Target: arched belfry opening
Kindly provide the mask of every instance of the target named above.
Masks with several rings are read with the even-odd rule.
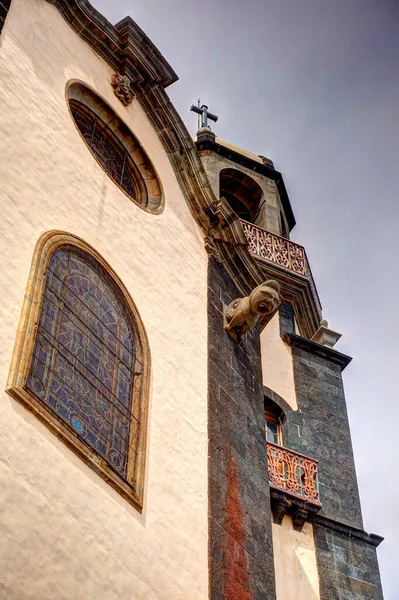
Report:
[[[249,176],[239,170],[231,168],[225,168],[220,173],[220,197],[224,197],[228,202],[231,207],[240,218],[253,223],[258,223],[263,203],[263,192],[259,184]]]

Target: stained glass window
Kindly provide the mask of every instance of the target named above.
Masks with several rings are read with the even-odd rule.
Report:
[[[105,269],[89,254],[77,247],[66,245],[52,253],[46,273],[39,320],[25,388],[39,398],[46,408],[98,455],[123,479],[127,480],[129,459],[136,454],[140,423],[140,406],[132,406],[133,389],[141,370],[140,360],[133,318],[117,285]]]
[[[135,180],[128,153],[110,128],[93,112],[87,107],[75,101],[71,101],[70,104],[72,115],[77,126],[94,156],[112,180],[116,183],[133,199],[137,199],[137,183]]]

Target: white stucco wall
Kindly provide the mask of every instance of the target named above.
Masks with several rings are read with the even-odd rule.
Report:
[[[294,381],[293,366],[291,350],[290,346],[281,340],[280,331],[279,314],[277,312],[261,333],[261,353],[263,384],[281,396],[289,405],[293,410],[297,410],[297,404]]]
[[[276,594],[277,600],[320,600],[319,584],[312,524],[305,523],[301,532],[294,531],[291,517],[285,516],[281,525],[272,524],[276,585]]]
[[[0,599],[13,600],[116,600],[125,599],[202,600],[208,597],[207,554],[207,429],[206,414],[207,382],[206,311],[207,259],[200,233],[192,218],[167,158],[157,137],[136,101],[126,110],[114,95],[110,84],[111,70],[70,28],[56,9],[42,0],[13,0],[0,40],[0,286],[0,387],[4,391],[35,243],[43,232],[54,229],[68,231],[86,240],[110,263],[133,297],[148,334],[152,360],[152,372],[144,510],[141,515],[56,438],[38,420],[3,391],[0,396]],[[126,122],[143,145],[161,179],[166,199],[165,212],[158,216],[147,214],[132,202],[107,177],[83,143],[68,112],[65,97],[65,85],[72,78],[80,79],[99,92]]]

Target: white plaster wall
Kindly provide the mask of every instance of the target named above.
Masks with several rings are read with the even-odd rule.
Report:
[[[312,524],[305,522],[302,532],[294,531],[291,517],[285,516],[281,525],[272,524],[276,585],[276,600],[320,600],[319,584]]]
[[[261,355],[263,383],[283,398],[290,406],[293,410],[297,410],[297,404],[294,381],[293,366],[291,350],[290,346],[281,340],[280,331],[279,314],[277,312],[261,333]]]
[[[136,511],[29,413],[4,392],[0,392],[0,600],[15,600],[112,600],[129,599],[198,600],[207,598],[207,433],[206,410],[207,386],[206,310],[207,260],[200,234],[187,207],[168,160],[149,122],[136,102],[127,109],[114,96],[110,84],[111,70],[70,28],[55,8],[41,0],[13,0],[0,40],[0,286],[0,386],[4,391],[33,252],[40,234],[56,228],[76,234],[95,247],[120,276],[135,301],[148,334],[152,358],[152,371],[145,501],[143,514]],[[144,147],[162,180],[166,198],[165,212],[158,216],[148,214],[131,202],[107,177],[83,143],[69,115],[65,99],[65,85],[70,78],[81,79],[100,93],[129,125]]]

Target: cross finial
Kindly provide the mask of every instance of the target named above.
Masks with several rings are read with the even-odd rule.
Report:
[[[204,104],[200,106],[200,100],[198,100],[198,106],[192,105],[190,111],[194,112],[201,116],[201,128],[205,128],[210,129],[208,124],[208,120],[215,122],[218,120],[218,116],[208,111],[208,106]]]

